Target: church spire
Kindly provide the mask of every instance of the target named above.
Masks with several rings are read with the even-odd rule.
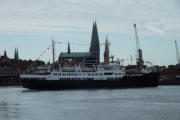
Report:
[[[108,35],[106,38],[105,45],[104,58],[104,64],[109,64],[109,46]]]
[[[91,39],[90,52],[95,58],[95,62],[96,60],[95,64],[99,64],[100,62],[100,51],[99,40],[97,26],[96,22],[97,21],[93,22],[93,26]]]
[[[98,44],[99,45],[99,37],[98,37],[98,30],[97,29],[96,21],[95,22],[93,22],[92,36],[91,36],[91,47],[96,44]],[[91,49],[91,48],[90,48]],[[90,50],[91,51],[91,50]]]
[[[107,55],[109,55],[109,44],[108,37],[107,35],[105,42],[105,47],[104,56]]]
[[[18,49],[17,47],[16,50],[16,59],[19,60]]]
[[[7,57],[7,54],[5,49],[4,53],[4,57]]]
[[[14,58],[16,61],[16,54],[17,56],[16,47],[15,49]]]
[[[68,54],[70,54],[70,45],[68,41]]]
[[[18,49],[19,48],[15,48],[15,52],[14,57],[15,60],[19,60]]]

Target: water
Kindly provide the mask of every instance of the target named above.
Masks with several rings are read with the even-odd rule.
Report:
[[[102,90],[74,90],[52,91],[33,91],[20,87],[0,87],[0,120],[180,120],[180,86],[160,86],[157,88],[150,88],[128,89]]]

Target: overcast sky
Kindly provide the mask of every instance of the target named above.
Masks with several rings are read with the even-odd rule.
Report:
[[[90,43],[93,21],[97,21],[100,43],[104,43],[106,35],[108,34],[111,44],[110,49],[111,54],[115,56],[115,58],[126,59],[130,59],[131,55],[135,58],[135,38],[133,24],[136,23],[141,47],[143,51],[143,58],[147,61],[151,61],[157,65],[163,65],[176,64],[176,57],[174,40],[177,40],[180,49],[180,0],[0,0],[0,54],[3,54],[5,48],[10,59],[14,57],[14,50],[17,46],[19,50],[19,57],[22,59],[37,59],[45,49],[51,44],[52,35],[55,41],[75,43]],[[77,45],[71,44],[71,52],[84,51],[89,51],[89,45]],[[58,44],[56,47],[56,60],[60,53],[67,51],[67,44]],[[40,59],[47,61],[50,59],[52,62],[51,51],[49,51]],[[101,61],[103,61],[104,46],[102,44],[101,49]],[[126,65],[131,61],[125,61]]]

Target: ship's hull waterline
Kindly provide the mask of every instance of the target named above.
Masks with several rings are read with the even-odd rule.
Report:
[[[62,80],[41,80],[36,78],[30,79],[26,79],[28,78],[21,79],[22,86],[26,88],[37,90],[53,90],[72,89],[98,89],[103,88],[108,89],[108,88],[112,89],[123,88],[132,88],[151,87],[156,87],[158,86],[159,78],[159,73],[148,73],[150,74],[145,74],[141,76],[124,76],[123,78],[106,80],[90,80],[92,79],[82,80],[79,79],[75,80],[70,80],[66,79]]]

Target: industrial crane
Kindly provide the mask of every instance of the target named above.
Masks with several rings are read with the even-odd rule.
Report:
[[[180,56],[177,43],[175,39],[175,42],[176,54],[178,64],[180,64]]]
[[[137,53],[136,57],[137,69],[141,69],[144,64],[143,58],[142,55],[142,49],[141,51],[140,46],[137,32],[136,25],[135,23],[134,25],[135,31],[136,45],[136,49]]]

